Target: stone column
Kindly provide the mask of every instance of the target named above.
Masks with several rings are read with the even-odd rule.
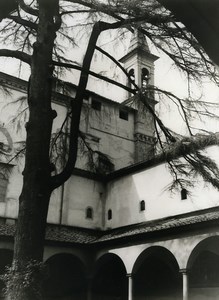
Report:
[[[128,300],[132,300],[133,290],[132,275],[133,274],[129,273],[126,275],[128,279]]]
[[[183,281],[183,300],[188,300],[189,298],[188,299],[189,289],[188,273],[188,269],[182,269],[181,268],[180,273],[182,273]]]

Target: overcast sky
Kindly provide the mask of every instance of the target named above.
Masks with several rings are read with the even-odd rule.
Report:
[[[172,65],[170,60],[164,55],[158,52],[149,44],[152,53],[160,57],[155,63],[155,85],[161,88],[172,92],[181,97],[188,97],[187,87],[187,83],[185,79]],[[117,59],[119,59],[127,53],[128,48],[131,36],[129,32],[119,38],[115,39],[115,30],[109,33],[100,35],[99,46],[101,46]],[[96,79],[90,78],[88,85],[88,89],[92,90],[97,93],[116,101],[121,102],[125,99],[127,95],[125,91],[112,85]],[[167,126],[180,133],[184,133],[184,123],[180,119],[177,109],[167,101],[164,103],[161,102],[157,104],[156,108],[161,114],[164,121]],[[105,57],[96,53],[91,66],[92,70],[99,72],[121,82],[126,83],[126,79],[120,70]],[[202,97],[203,100],[219,103],[219,92],[218,87],[207,82],[202,86],[192,86],[192,93],[198,98]],[[19,63],[14,59],[6,59],[0,58],[0,70],[9,74],[20,77],[27,80],[29,76],[29,67],[27,66],[23,68],[21,72],[19,72]],[[88,35],[79,32],[78,39],[78,45],[74,49],[66,48],[66,56],[72,60],[81,63],[86,49]],[[66,72],[64,79],[67,81],[77,84],[79,76],[79,72],[73,72],[75,73]],[[212,131],[219,131],[219,126],[214,122],[208,120],[206,124],[201,126],[207,126],[207,128]],[[196,126],[200,126],[199,122]]]

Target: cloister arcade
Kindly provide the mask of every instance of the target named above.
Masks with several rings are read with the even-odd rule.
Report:
[[[88,248],[86,249],[79,249],[72,247],[53,247],[49,245],[45,246],[45,265],[47,270],[44,285],[44,298],[47,300],[57,299],[64,300],[138,300],[148,299],[153,300],[197,300],[204,299],[213,300],[217,299],[219,292],[219,235],[215,234],[206,234],[166,240],[149,243],[143,243],[136,245],[113,248],[105,248],[98,252]],[[0,276],[4,273],[5,267],[10,265],[12,258],[12,244],[5,243],[1,245],[0,254]],[[4,299],[3,292],[4,284],[2,280],[0,281],[1,295],[1,299]]]

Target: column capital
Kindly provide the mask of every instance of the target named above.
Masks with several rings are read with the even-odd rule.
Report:
[[[187,268],[181,268],[183,269],[179,269],[179,273],[186,274],[190,273],[189,272],[189,269]]]
[[[132,277],[132,273],[128,273],[127,272],[126,277]]]

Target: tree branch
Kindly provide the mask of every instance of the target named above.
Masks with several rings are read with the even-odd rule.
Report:
[[[105,55],[113,61],[125,74],[129,80],[135,87],[138,92],[138,98],[148,110],[153,117],[156,122],[158,123],[160,128],[168,139],[173,142],[175,142],[175,140],[174,138],[166,127],[154,111],[154,110],[146,100],[145,102],[145,97],[142,93],[142,92],[136,83],[132,80],[131,79],[128,73],[121,65],[118,61],[109,54],[100,48],[96,46],[96,49]]]
[[[65,11],[60,14],[60,16],[62,16],[68,14],[74,14],[77,13],[75,14],[82,13],[90,13],[97,12],[97,10],[93,9],[86,9],[84,10],[79,10]]]
[[[9,16],[8,19],[10,19],[14,21],[19,24],[23,25],[24,27],[28,27],[32,29],[37,30],[38,27],[37,24],[31,22],[23,19],[17,16]]]
[[[135,82],[131,79],[129,74],[128,73],[117,60],[108,53],[100,48],[96,46],[96,49],[105,55],[115,63],[125,74],[129,80],[135,87],[138,92],[138,98],[148,110],[158,124],[160,128],[165,135],[167,139],[168,139],[172,142],[175,142],[175,139],[166,127],[161,120],[156,114],[154,111],[154,110],[146,100],[145,102],[145,96],[143,95],[141,90]]]
[[[0,49],[0,56],[3,57],[9,57],[18,59],[30,65],[31,63],[31,56],[21,51],[15,50],[4,49]]]
[[[88,74],[94,77],[102,80],[117,86],[125,90],[126,90],[131,93],[134,94],[136,93],[136,90],[130,88],[114,80],[102,75],[89,70],[88,71],[77,65],[74,65],[69,63],[65,63],[61,62],[53,61],[53,65],[61,67],[65,67],[66,68],[78,70]]]
[[[124,21],[125,20],[122,16],[127,16],[130,20],[133,19],[133,15],[135,16],[136,22],[145,21],[150,22],[155,25],[158,24],[169,23],[167,22],[173,21],[173,16],[170,14],[163,15],[161,14],[155,14],[154,11],[149,13],[148,11],[148,7],[145,8],[145,9],[141,7],[141,9],[140,14],[136,13],[135,12],[134,9],[136,9],[136,5],[134,2],[132,8],[130,5],[128,9],[127,8],[127,3],[119,4],[116,3],[114,6],[111,4],[105,4],[100,1],[94,1],[74,0],[66,0],[67,2],[76,3],[85,6],[103,13],[116,19],[120,21]],[[130,13],[130,11],[133,11],[134,13]]]
[[[17,11],[17,4],[16,0],[5,1],[1,0],[0,3],[0,22],[3,20],[1,19],[8,18],[10,14],[14,12],[16,9]]]
[[[99,21],[99,22],[95,23],[90,37],[85,55],[83,61],[81,74],[78,87],[76,93],[75,99],[71,103],[72,116],[70,128],[70,136],[68,156],[68,160],[65,167],[62,172],[56,175],[51,178],[51,188],[52,190],[58,187],[64,183],[72,174],[73,169],[74,169],[77,157],[79,128],[81,112],[83,101],[84,95],[86,88],[88,80],[90,67],[93,56],[98,38],[101,32],[105,31],[109,29],[114,29],[119,27],[124,23],[122,22],[109,23]]]
[[[107,9],[109,8],[106,4],[100,3],[102,4],[89,1],[79,0],[66,0],[67,2],[76,3],[77,3],[86,7],[88,7],[95,10],[100,11],[108,15],[112,16],[112,17],[121,21],[124,19],[116,13],[113,12],[111,8],[111,10]]]
[[[36,16],[40,15],[39,14],[38,10],[34,9],[28,5],[27,6],[23,0],[18,0],[19,5],[22,10],[29,14]]]
[[[137,85],[135,84],[134,80],[132,80],[129,74],[123,66],[111,55],[102,49],[100,47],[96,46],[96,49],[100,52],[106,56],[111,60],[121,69],[128,79],[130,83],[134,85],[137,91],[139,89]],[[132,92],[130,88],[129,89],[128,91]],[[126,88],[127,90],[127,87]]]

